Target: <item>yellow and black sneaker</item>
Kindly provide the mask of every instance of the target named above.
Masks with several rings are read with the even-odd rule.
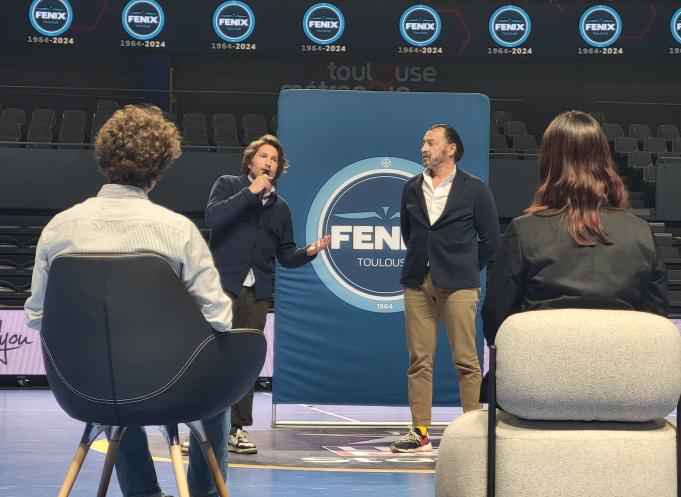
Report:
[[[424,434],[417,428],[412,426],[409,432],[398,441],[390,446],[391,453],[404,453],[427,452],[432,451],[432,446],[427,430]]]

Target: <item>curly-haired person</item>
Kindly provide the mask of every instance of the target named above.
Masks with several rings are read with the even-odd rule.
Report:
[[[221,288],[219,277],[207,245],[196,227],[189,219],[151,202],[147,196],[173,161],[181,155],[179,134],[175,125],[167,121],[157,107],[128,105],[114,113],[99,131],[95,143],[95,156],[100,170],[108,180],[97,195],[56,215],[43,230],[37,246],[32,282],[32,294],[25,304],[29,327],[41,330],[45,293],[51,262],[59,255],[70,253],[154,253],[164,257],[173,268],[199,306],[205,318],[217,332],[229,330],[232,322],[232,304]],[[163,495],[159,486],[143,428],[129,427],[122,438],[116,463],[118,480],[124,497],[159,497]],[[203,420],[209,438],[224,474],[227,455],[226,439],[229,432],[229,411],[224,411]],[[190,490],[194,496],[217,496],[217,490],[199,449],[190,454],[192,463],[188,475]]]

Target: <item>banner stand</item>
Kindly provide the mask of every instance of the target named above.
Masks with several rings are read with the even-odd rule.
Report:
[[[309,264],[291,270],[277,264],[275,282],[275,354],[272,397],[272,426],[405,427],[409,422],[382,421],[360,422],[340,416],[329,421],[283,421],[277,413],[277,404],[328,406],[407,406],[408,396],[405,369],[408,363],[403,310],[403,290],[399,282],[406,249],[401,233],[401,198],[406,182],[423,172],[421,150],[424,135],[433,124],[446,123],[456,127],[465,145],[465,154],[457,166],[484,181],[488,179],[490,112],[489,97],[479,94],[377,92],[318,90],[284,90],[278,98],[279,137],[292,164],[276,187],[291,209],[294,237],[298,244],[306,244],[330,234],[333,242]],[[457,379],[452,364],[451,349],[444,329],[441,325],[433,365],[433,406],[454,406],[460,404]],[[477,348],[482,367],[484,344],[478,315]],[[484,273],[482,277],[481,302],[484,297]]]

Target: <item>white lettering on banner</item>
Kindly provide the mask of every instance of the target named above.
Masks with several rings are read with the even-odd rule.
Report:
[[[432,22],[409,22],[405,23],[406,30],[425,30],[436,31],[436,24]]]
[[[595,31],[616,31],[616,24],[612,23],[587,23],[586,26],[586,30]]]
[[[132,15],[128,15],[128,23],[147,24],[158,24],[159,21],[158,16],[150,16]]]
[[[383,268],[390,267],[402,267],[404,264],[404,258],[361,258],[357,257],[356,260],[358,267],[379,267]]]
[[[681,31],[681,22],[678,22],[676,25],[676,29],[677,31]]]
[[[331,228],[331,249],[337,250],[341,248],[344,242],[351,242],[353,250],[382,250],[386,248],[393,250],[407,250],[401,236],[401,230],[399,226],[393,226],[389,232],[385,226],[351,226],[333,225]]]
[[[372,241],[373,227],[371,226],[354,226],[353,229],[353,249],[358,250],[370,250],[374,248]]]
[[[248,19],[239,19],[223,18],[218,19],[218,25],[222,26],[235,27],[248,27],[249,25]]]
[[[510,31],[524,31],[525,29],[525,23],[496,23],[495,26],[495,30]]]
[[[308,27],[312,28],[321,29],[339,29],[339,21],[328,21],[310,20],[308,23]]]
[[[57,12],[39,11],[35,12],[35,17],[39,19],[52,20],[62,20],[67,21],[67,12]]]
[[[384,226],[377,226],[375,233],[375,248],[380,250],[386,245],[393,250],[406,250],[406,246],[402,242],[401,231],[400,227],[392,227],[390,234]]]

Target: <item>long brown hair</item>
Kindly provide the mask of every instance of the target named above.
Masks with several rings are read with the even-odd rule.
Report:
[[[583,111],[566,111],[555,117],[543,134],[539,152],[539,183],[532,203],[524,212],[535,213],[549,209],[554,210],[567,221],[569,234],[577,246],[595,246],[597,242],[606,245],[612,244],[601,222],[598,209],[624,210],[628,208],[628,193],[618,173],[606,138],[597,121]]]

